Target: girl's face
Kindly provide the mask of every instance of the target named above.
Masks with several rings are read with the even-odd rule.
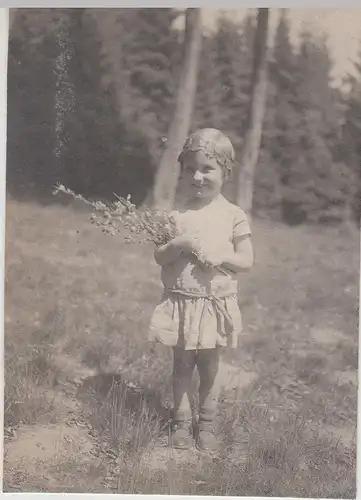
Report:
[[[181,173],[181,181],[190,199],[211,200],[221,192],[224,179],[223,169],[214,158],[210,159],[201,151],[197,151],[195,152],[189,152],[184,156]]]

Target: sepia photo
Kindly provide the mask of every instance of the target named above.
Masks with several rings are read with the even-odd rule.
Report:
[[[9,8],[7,91],[4,350],[4,492],[83,493],[318,498],[356,498],[356,446],[360,260],[361,128],[361,9],[287,9],[265,8],[222,9],[179,6],[164,8]]]

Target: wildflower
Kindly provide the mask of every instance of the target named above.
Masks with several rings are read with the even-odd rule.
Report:
[[[114,194],[118,201],[108,205],[100,201],[90,201],[61,184],[58,184],[53,191],[53,196],[61,192],[70,196],[92,207],[96,211],[90,215],[90,223],[97,225],[103,232],[114,236],[123,232],[124,241],[129,244],[153,242],[157,246],[164,245],[179,235],[174,218],[167,213],[158,211],[154,212],[147,208],[139,209],[132,203],[130,193],[125,199]],[[201,252],[194,252],[195,257],[203,264],[207,265],[205,260]],[[129,234],[124,234],[124,230]]]

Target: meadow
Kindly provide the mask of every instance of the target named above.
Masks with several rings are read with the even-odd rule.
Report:
[[[4,491],[95,492],[162,494],[279,496],[353,498],[356,493],[356,410],[358,351],[359,231],[350,227],[290,227],[259,219],[253,221],[255,267],[240,278],[239,299],[244,321],[244,331],[237,349],[226,354],[224,364],[229,374],[222,393],[217,428],[222,444],[220,454],[212,458],[193,450],[189,452],[175,451],[168,447],[169,411],[171,403],[171,353],[160,345],[153,349],[147,342],[148,320],[161,292],[159,269],[153,260],[152,245],[127,245],[120,236],[106,235],[90,224],[88,213],[76,206],[51,205],[44,207],[31,202],[22,203],[8,199],[6,211],[5,341],[5,428]]]

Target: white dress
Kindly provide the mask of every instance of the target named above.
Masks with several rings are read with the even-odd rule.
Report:
[[[227,270],[227,275],[215,269],[205,268],[195,257],[182,255],[175,261],[162,267],[162,279],[164,286],[164,293],[161,303],[156,307],[151,319],[149,335],[149,339],[170,346],[178,346],[187,350],[213,348],[220,346],[236,347],[238,334],[242,331],[242,320],[237,299],[237,274]],[[251,234],[250,226],[243,210],[227,201],[224,196],[220,195],[208,205],[198,210],[175,210],[172,214],[175,219],[179,233],[197,236],[203,250],[216,255],[228,254],[234,248],[235,238]]]

